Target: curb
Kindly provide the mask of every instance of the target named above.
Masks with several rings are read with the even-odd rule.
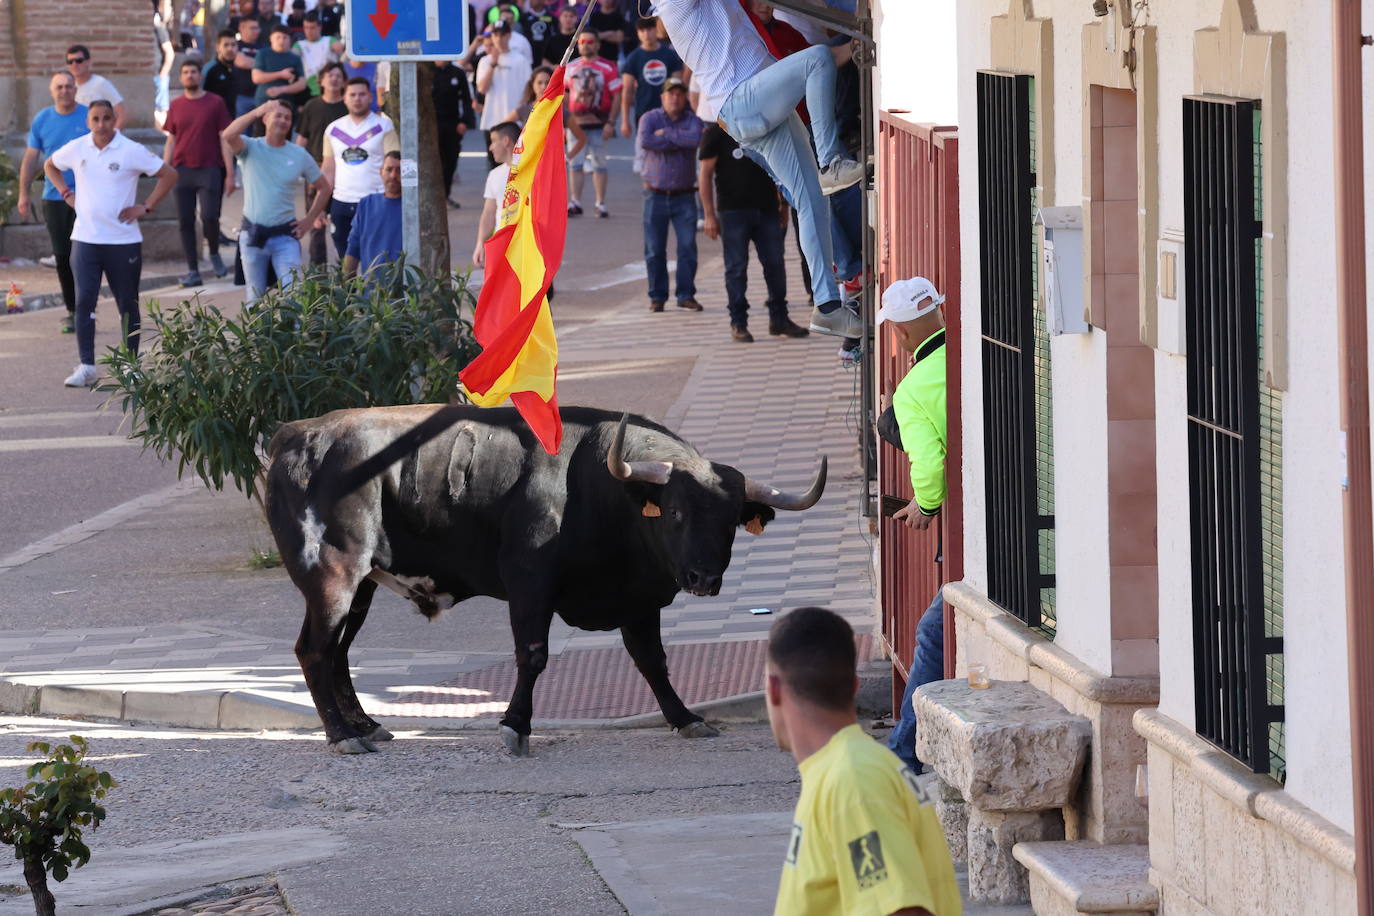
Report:
[[[65,306],[61,290],[24,295],[20,297],[21,308],[23,313]],[[139,290],[140,294],[164,287],[178,285],[180,281],[180,275],[141,277]],[[111,297],[112,293],[108,285],[102,285],[99,295],[102,299]]]
[[[0,677],[0,714],[76,717],[215,731],[315,731],[321,729],[320,719],[311,708],[249,690],[164,692],[123,690],[62,685],[35,685]],[[728,723],[754,723],[768,720],[763,691],[756,691],[692,704],[694,710],[708,719]],[[538,730],[668,728],[660,711],[616,718],[572,719],[535,719],[531,725]],[[379,716],[387,727],[430,732],[489,730],[497,724],[493,713],[474,718]],[[860,683],[872,690],[884,689],[881,676],[862,671]],[[868,708],[860,701],[860,713],[873,714]]]
[[[164,692],[121,690],[63,685],[36,685],[0,678],[0,714],[98,719],[215,731],[320,730],[321,724],[315,710],[250,691]],[[762,691],[695,704],[692,708],[711,719],[728,722],[755,722],[767,719]],[[532,725],[542,730],[667,728],[663,715],[656,712],[618,718],[570,719],[535,719]],[[388,727],[430,732],[488,730],[497,725],[494,714],[474,718],[379,716]]]

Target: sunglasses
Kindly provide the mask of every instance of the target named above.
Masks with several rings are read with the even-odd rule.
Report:
[[[66,63],[70,65],[71,64],[77,64],[82,63],[90,59],[86,57],[76,57],[74,58],[66,58]]]

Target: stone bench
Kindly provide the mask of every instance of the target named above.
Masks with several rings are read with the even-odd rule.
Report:
[[[1062,809],[1077,791],[1091,739],[1091,725],[1086,718],[1068,713],[1059,703],[1024,681],[992,681],[989,688],[974,690],[961,678],[925,684],[915,692],[914,707],[917,720],[917,756],[934,770],[943,784],[937,795],[936,808],[955,861],[967,861],[971,902],[1005,904],[1030,902],[1027,870],[1011,854],[1016,843],[1064,839]]]
[[[1149,863],[1148,847],[1144,845],[1101,845],[1088,841],[1023,843],[1014,849],[1015,858],[1029,870],[1031,903],[1038,916],[1080,916],[1109,913],[1119,916],[1154,916],[1159,906],[1159,893],[1148,881]]]

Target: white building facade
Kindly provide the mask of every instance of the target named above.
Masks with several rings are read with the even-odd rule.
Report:
[[[1137,846],[1164,913],[1355,912],[1354,841],[1339,418],[1331,4],[1325,0],[1224,0],[1112,3],[1101,17],[1089,0],[968,0],[945,4],[874,3],[878,108],[908,108],[917,120],[959,125],[961,411],[963,508],[963,578],[944,590],[957,624],[956,673],[972,662],[986,662],[994,679],[1027,680],[1093,724],[1093,745],[1079,799],[1064,812],[1067,840]],[[906,53],[918,44],[936,48],[922,70]],[[1374,105],[1365,102],[1366,144],[1374,148]],[[1074,876],[1040,875],[1043,890]]]

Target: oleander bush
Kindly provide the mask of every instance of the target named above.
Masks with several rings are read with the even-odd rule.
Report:
[[[236,317],[195,297],[167,309],[150,302],[140,356],[118,347],[101,359],[112,381],[102,387],[126,413],[130,436],[161,457],[176,461],[179,475],[189,469],[216,491],[228,481],[261,501],[258,488],[266,445],[281,424],[343,408],[449,402],[458,398],[457,373],[479,350],[470,328],[473,300],[464,276],[431,278],[400,262],[379,267],[363,278],[345,278],[338,270],[310,269],[285,289],[274,289]]]

